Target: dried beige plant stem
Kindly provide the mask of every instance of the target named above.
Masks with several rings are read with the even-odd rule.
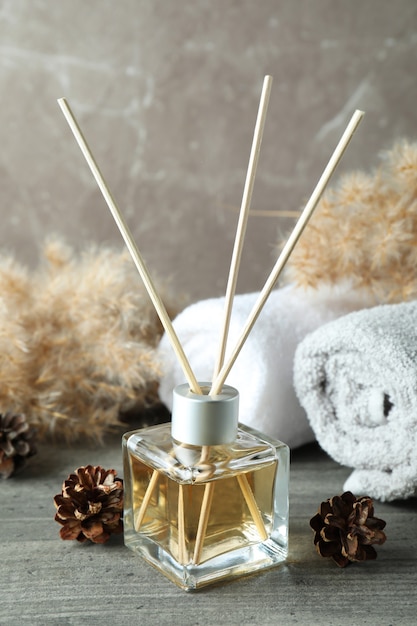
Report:
[[[301,210],[272,209],[250,209],[248,213],[250,218],[255,217],[288,218],[297,218],[301,215]],[[239,213],[240,211],[239,207],[237,206],[227,204],[223,207],[235,213]]]
[[[282,210],[278,209],[274,210],[263,209],[254,210],[250,211],[250,217],[260,217],[283,218],[299,218],[302,211],[292,210]]]

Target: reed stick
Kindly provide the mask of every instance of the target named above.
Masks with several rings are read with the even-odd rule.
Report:
[[[201,394],[202,392],[178,338],[163,302],[155,287],[153,281],[125,220],[102,174],[74,115],[66,99],[60,97],[58,103],[88,164],[123,238],[158,315],[191,389],[194,393]]]
[[[249,217],[275,217],[290,218],[299,217],[301,213],[301,210],[272,209],[255,209],[251,208],[249,211]],[[230,205],[223,205],[227,210],[232,211],[235,213],[239,213],[240,211],[239,206]]]
[[[255,178],[265,123],[270,94],[273,80],[272,77],[267,75],[264,78],[249,160],[236,233],[228,279],[225,298],[225,304],[219,349],[214,369],[213,381],[218,374],[223,364],[225,353],[232,309],[244,241],[253,191]]]
[[[212,481],[205,484],[202,504],[200,512],[193,557],[193,562],[196,566],[201,562],[201,555],[204,543],[211,508],[215,485]]]
[[[282,210],[278,209],[274,210],[264,209],[260,209],[258,210],[254,210],[250,211],[250,217],[257,217],[290,218],[299,218],[302,211],[292,210]]]
[[[268,536],[260,511],[258,507],[251,488],[247,478],[246,474],[237,475],[237,480],[251,515],[253,519],[260,537],[264,542],[268,537]]]
[[[158,481],[159,474],[155,469],[151,476],[151,478],[146,491],[140,507],[134,521],[135,530],[138,532],[143,522],[144,517],[147,509],[149,505],[150,500],[155,489]]]
[[[177,513],[178,517],[178,560],[180,564],[185,565],[187,561],[187,552],[185,540],[185,519],[184,496],[184,485],[179,483],[178,502],[178,509]]]
[[[206,531],[208,523],[215,486],[213,482],[207,482],[205,485],[203,498],[197,529],[194,549],[193,562],[195,564],[199,564],[201,559],[201,555],[206,534]],[[209,462],[210,446],[203,446],[199,462],[201,464],[205,464]],[[210,479],[214,472],[210,470],[207,475],[202,476],[203,479]]]
[[[292,251],[314,211],[329,181],[364,115],[364,111],[356,110],[346,128],[314,190],[280,255],[265,284],[257,299],[233,351],[228,360],[223,366],[213,383],[209,395],[215,395],[219,393],[226,379],[238,356],[281,273]]]

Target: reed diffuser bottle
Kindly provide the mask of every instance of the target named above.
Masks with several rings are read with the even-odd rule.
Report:
[[[288,546],[288,500],[289,454],[288,447],[238,423],[239,394],[235,388],[225,385],[217,396],[209,395],[210,383],[200,383],[202,394],[191,393],[188,383],[174,389],[172,423],[147,428],[125,434],[123,442],[125,499],[124,530],[126,544],[183,589],[192,590],[220,581],[274,566],[286,559]]]
[[[188,382],[174,389],[172,423],[143,429],[125,435],[123,439],[125,498],[124,532],[126,544],[181,587],[188,590],[274,566],[286,558],[288,543],[288,480],[289,454],[287,446],[244,426],[238,426],[238,392],[225,381],[291,253],[315,209],[331,177],[363,115],[362,111],[355,112],[278,258],[257,299],[235,347],[225,360],[228,331],[240,260],[272,78],[265,76],[240,212],[225,299],[226,305],[219,352],[212,383],[198,383],[170,319],[127,224],[110,191],[66,99],[61,97],[58,102],[121,233]]]

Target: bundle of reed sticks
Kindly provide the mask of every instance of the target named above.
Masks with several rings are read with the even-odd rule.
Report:
[[[335,170],[365,112],[359,110],[355,111],[285,245],[282,250],[251,311],[238,340],[226,361],[225,357],[227,340],[242,251],[247,225],[267,110],[272,84],[272,76],[265,76],[263,84],[238,221],[226,291],[224,315],[218,352],[209,395],[214,396],[219,394],[234,364],[297,242],[314,211],[332,175]],[[66,99],[61,97],[58,102],[110,210],[140,275],[180,364],[191,391],[196,394],[203,393],[176,333],[170,318],[126,222],[100,170]],[[205,488],[195,545],[192,564],[199,564],[209,516],[214,486],[214,482],[207,481]],[[248,481],[243,474],[238,481],[241,490],[262,540],[268,537]],[[157,481],[158,473],[155,469],[136,520],[136,531],[139,529]],[[184,518],[182,491],[180,485],[178,508],[180,520]],[[184,535],[183,524],[179,523],[179,545],[184,547]],[[208,448],[203,446],[201,458],[207,458]],[[185,559],[185,550],[181,549],[179,557]]]

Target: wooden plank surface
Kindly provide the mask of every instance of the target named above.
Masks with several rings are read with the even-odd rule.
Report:
[[[80,445],[71,447],[42,445],[25,472],[0,484],[0,565],[1,569],[0,622],[2,626],[26,625],[41,626],[114,625],[224,625],[231,626],[280,624],[397,626],[417,624],[417,500],[387,504],[376,502],[376,515],[387,521],[388,542],[379,547],[377,561],[341,569],[315,553],[309,521],[321,501],[340,492],[349,470],[333,462],[315,444],[293,451],[291,469],[291,490],[290,555],[287,563],[271,571],[196,593],[183,592],[124,547],[122,537],[116,537],[104,546],[61,541],[58,534],[60,526],[54,521],[53,496],[60,491],[62,481],[77,467],[89,463],[122,470],[120,439],[111,437],[102,448]]]

